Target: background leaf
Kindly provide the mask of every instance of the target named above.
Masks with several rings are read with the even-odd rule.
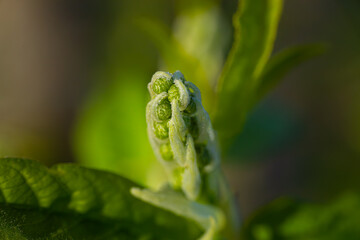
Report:
[[[218,99],[216,112],[215,127],[219,131],[220,143],[228,143],[241,129],[247,112],[249,107],[249,102],[253,97],[261,74],[267,62],[273,48],[276,32],[282,9],[282,0],[248,0],[242,1],[237,12],[234,17],[234,25],[235,29],[234,38],[234,43],[224,67],[223,72],[218,84]]]
[[[61,164],[49,169],[34,161],[8,158],[10,159],[0,159],[0,233],[10,239],[50,239],[137,239],[141,237],[148,239],[193,239],[200,235],[199,227],[193,223],[168,212],[147,204],[133,197],[130,193],[130,188],[138,185],[117,175],[102,171],[89,169],[72,164]]]
[[[105,87],[97,88],[89,98],[79,116],[74,135],[75,152],[80,163],[88,167],[92,167],[104,170],[109,170],[134,181],[141,184],[145,184],[148,179],[148,173],[152,166],[157,163],[154,158],[147,136],[146,131],[145,109],[148,95],[146,85],[142,79],[147,79],[144,75],[126,73],[122,72],[118,78],[132,79],[132,81],[115,81]]]
[[[74,127],[73,150],[75,155],[72,160],[79,162],[85,166],[105,170],[110,170],[135,182],[143,185],[155,187],[161,183],[166,178],[151,149],[146,132],[145,107],[150,97],[146,87],[157,67],[157,55],[153,47],[134,23],[134,19],[138,19],[142,17],[151,18],[155,16],[161,19],[165,18],[169,3],[160,0],[156,0],[151,2],[141,1],[141,4],[132,1],[124,3],[117,1],[105,1],[96,5],[107,4],[107,11],[101,11],[98,7],[94,12],[96,16],[90,17],[96,19],[100,13],[102,22],[95,21],[97,25],[91,27],[96,29],[95,36],[99,39],[93,47],[96,54],[91,57],[93,63],[90,67],[86,79],[87,85],[86,98],[82,98],[81,107],[77,113],[77,119]]]
[[[213,99],[214,93],[210,86],[209,81],[206,76],[205,70],[198,59],[194,56],[187,52],[185,50],[180,43],[172,34],[169,28],[165,25],[160,22],[153,19],[144,19],[137,22],[141,28],[148,36],[159,50],[165,67],[164,71],[173,72],[180,70],[188,81],[191,81],[195,84],[200,88],[205,101],[209,106],[209,102]]]
[[[298,240],[304,239],[315,240],[341,240],[346,239],[351,240],[360,239],[360,232],[358,225],[360,218],[360,198],[359,194],[349,193],[332,202],[325,204],[317,204],[303,203],[289,199],[282,198],[271,203],[262,209],[249,219],[243,227],[242,232],[242,239],[251,240],[289,239]]]
[[[141,19],[137,21],[142,30],[154,44],[159,51],[161,57],[160,68],[165,71],[174,72],[177,70],[181,70],[187,80],[196,84],[201,91],[203,103],[206,110],[210,113],[214,110],[215,94],[214,87],[222,68],[224,60],[224,53],[228,43],[230,33],[228,24],[226,23],[222,12],[216,1],[206,1],[193,3],[193,1],[177,1],[176,7],[177,13],[171,28],[170,28],[161,21],[151,18]]]
[[[270,59],[263,72],[260,78],[258,87],[256,100],[258,101],[274,88],[283,78],[285,75],[295,67],[308,60],[324,53],[327,48],[322,44],[311,44],[305,45],[291,47],[283,50]]]

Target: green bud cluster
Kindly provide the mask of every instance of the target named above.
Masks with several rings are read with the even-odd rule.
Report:
[[[172,115],[171,109],[171,105],[168,99],[164,99],[157,105],[156,110],[156,117],[160,120],[167,120],[171,118],[171,113]]]
[[[168,93],[168,95],[169,101],[178,100],[180,99],[180,94],[178,89],[176,85],[172,85],[169,90]]]
[[[158,72],[157,71],[158,75],[155,74],[154,76],[156,79],[152,86],[152,91],[153,89],[154,93],[159,94],[163,92],[167,92],[170,88],[172,85],[172,78],[170,75],[162,74],[162,72]]]
[[[168,121],[164,121],[160,122],[154,121],[153,130],[154,128],[154,134],[155,134],[157,138],[162,139],[167,139],[169,135]]]
[[[173,74],[160,71],[154,74],[151,81],[147,86],[151,96],[151,100],[147,106],[147,114],[148,134],[153,149],[158,159],[166,171],[168,175],[170,183],[175,187],[180,187],[188,199],[194,200],[198,198],[201,193],[206,176],[216,169],[219,163],[215,140],[215,135],[208,115],[201,103],[201,95],[199,90],[193,83],[186,81],[182,73],[178,70]]]

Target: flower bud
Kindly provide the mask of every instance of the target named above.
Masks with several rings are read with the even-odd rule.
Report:
[[[156,122],[155,120],[153,125],[154,129],[154,133],[156,137],[160,139],[164,139],[168,138],[169,134],[168,121],[160,122]]]
[[[172,77],[169,73],[158,71],[160,72],[157,72],[153,75],[151,88],[154,93],[159,94],[163,92],[167,92],[173,83],[172,78]]]
[[[169,90],[168,93],[168,97],[170,102],[172,102],[175,98],[175,100],[179,100],[180,99],[180,95],[178,87],[176,85],[172,85]]]
[[[172,113],[171,109],[171,105],[168,99],[164,99],[157,105],[155,113],[157,118],[160,120],[167,120],[171,118]]]
[[[183,83],[185,81],[185,77],[184,76],[181,72],[177,70],[177,71],[173,73],[173,76],[174,80],[181,80]]]

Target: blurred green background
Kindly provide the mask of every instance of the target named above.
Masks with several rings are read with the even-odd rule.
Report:
[[[102,1],[89,0],[21,1],[2,0],[0,7],[0,157],[13,156],[35,159],[49,165],[59,162],[79,162],[85,165],[117,172],[139,183],[156,186],[162,177],[161,171],[156,163],[146,136],[145,107],[149,98],[146,86],[154,72],[158,70],[174,71],[180,69],[189,81],[197,82],[203,93],[205,106],[212,114],[211,91],[201,84],[204,78],[214,86],[232,43],[232,17],[239,3],[234,0],[214,1],[166,0]],[[228,151],[223,166],[238,201],[240,210],[245,217],[264,204],[280,196],[290,196],[322,203],[349,191],[358,191],[360,186],[360,17],[360,2],[356,0],[288,0],[285,4],[276,42],[275,53],[284,47],[302,43],[323,42],[330,47],[325,54],[300,66],[285,78],[284,82],[254,108],[246,123],[242,133]]]

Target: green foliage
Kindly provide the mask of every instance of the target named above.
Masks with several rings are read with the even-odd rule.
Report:
[[[282,51],[271,58],[260,77],[259,86],[257,92],[256,101],[262,98],[276,86],[283,78],[288,72],[298,65],[316,56],[323,54],[326,49],[324,45],[320,44],[311,44],[307,45],[303,45],[291,47]]]
[[[134,183],[114,174],[102,171],[89,169],[73,164],[60,164],[49,169],[34,161],[12,158],[0,159],[0,235],[1,239],[10,239],[14,240],[21,239],[192,239],[200,234],[200,228],[189,221],[147,204],[133,197],[130,193],[130,188],[139,186]]]
[[[242,239],[251,240],[270,240],[274,239],[279,240],[285,239],[300,240],[304,239],[315,240],[354,240],[360,238],[360,229],[358,225],[360,221],[360,195],[356,194],[345,194],[340,198],[330,203],[324,204],[317,204],[303,203],[284,198],[274,201],[251,217],[243,227],[242,232]]]
[[[235,34],[233,46],[224,67],[222,75],[218,83],[218,99],[216,116],[214,126],[219,131],[220,143],[223,144],[233,138],[240,131],[249,108],[249,103],[251,102],[259,83],[259,78],[271,54],[275,39],[277,28],[281,13],[282,7],[282,0],[260,0],[258,1],[243,1],[234,17]]]

